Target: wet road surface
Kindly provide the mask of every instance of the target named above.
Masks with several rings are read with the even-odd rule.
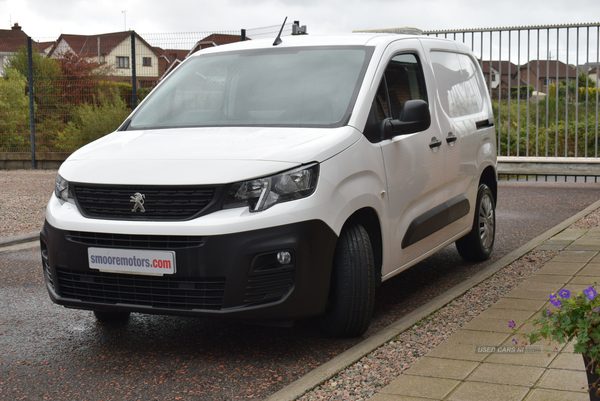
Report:
[[[378,289],[372,326],[363,338],[338,340],[322,337],[316,319],[301,320],[292,328],[263,327],[216,320],[133,314],[127,326],[113,326],[97,323],[91,312],[66,309],[51,303],[44,286],[38,249],[0,254],[0,399],[105,400],[172,400],[183,399],[222,400],[264,398],[448,289],[476,273],[484,267],[600,199],[600,183],[507,183],[500,183],[495,252],[491,260],[480,264],[464,263],[453,245],[386,282]]]

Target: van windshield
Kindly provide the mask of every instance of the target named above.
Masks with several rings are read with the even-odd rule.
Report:
[[[347,46],[343,47],[320,47],[285,49],[280,48],[207,54],[187,60],[166,79],[133,114],[127,129],[149,129],[183,127],[231,126],[339,127],[347,123],[372,52],[370,47]]]

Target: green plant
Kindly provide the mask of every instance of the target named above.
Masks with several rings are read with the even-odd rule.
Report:
[[[93,104],[85,104],[78,106],[73,110],[71,122],[59,128],[60,132],[56,135],[56,141],[54,145],[57,150],[70,152],[117,129],[121,123],[125,120],[131,111],[126,106],[122,99],[116,93],[105,95],[101,93],[98,99],[94,99]]]
[[[581,102],[577,105],[573,103],[568,103],[563,99],[556,100],[551,94],[549,98],[533,102],[519,101],[515,99],[498,101],[492,100],[499,138],[499,154],[510,156],[592,156],[596,154],[597,128],[595,97],[589,98],[589,102]]]
[[[515,87],[511,88],[511,99],[517,99],[526,100],[531,96],[535,89],[533,86],[529,85],[524,85],[517,88]]]
[[[107,82],[102,83],[107,87],[111,86],[117,88],[122,100],[130,107],[132,103],[132,84],[125,82]],[[138,104],[148,95],[153,88],[149,87],[137,87],[136,91],[137,99]]]
[[[56,60],[34,51],[32,54],[33,80],[34,94],[35,100],[40,109],[54,109],[58,107],[59,83],[62,76],[61,69]],[[26,47],[22,47],[18,51],[7,57],[5,71],[12,69],[16,70],[24,77],[28,77],[28,56]],[[27,78],[25,78],[26,85],[28,86]]]
[[[591,286],[573,296],[569,290],[563,289],[556,294],[551,294],[549,299],[555,310],[546,309],[542,311],[541,316],[532,320],[534,329],[528,333],[521,334],[533,344],[543,338],[563,344],[575,340],[574,352],[582,354],[590,360],[600,362],[600,300],[594,287]],[[516,330],[514,321],[510,321],[508,326]],[[596,364],[596,373],[600,373],[600,364]],[[597,387],[597,382],[593,387]]]
[[[6,71],[6,77],[0,80],[0,147],[3,151],[18,152],[27,151],[29,146],[29,99],[26,93],[26,79],[16,70],[10,69]]]

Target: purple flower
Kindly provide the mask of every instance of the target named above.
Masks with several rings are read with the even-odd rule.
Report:
[[[550,310],[548,309],[546,309],[546,316],[549,317],[550,315]]]
[[[555,294],[551,294],[549,298],[551,303],[556,307],[560,308],[562,304],[560,300],[559,301],[557,297]]]
[[[590,287],[584,290],[583,292],[584,292],[588,299],[592,300],[596,297],[597,293],[593,287],[591,285]]]
[[[512,340],[515,344],[516,346],[518,344],[518,340],[514,338]]]
[[[509,324],[508,324],[511,329],[514,329],[515,327],[515,322],[513,321],[509,321]]]
[[[570,291],[566,289],[563,289],[559,291],[558,295],[563,298],[568,299],[570,297],[571,293]]]

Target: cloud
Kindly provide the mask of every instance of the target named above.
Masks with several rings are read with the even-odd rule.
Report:
[[[135,30],[139,33],[205,32],[224,31],[238,32],[243,28],[248,30],[264,27],[279,27],[286,15],[289,22],[296,20],[307,27],[309,33],[351,32],[352,30],[401,27],[408,26],[428,30],[506,27],[589,22],[590,16],[600,15],[600,0],[579,0],[576,7],[564,7],[564,0],[506,0],[500,3],[489,0],[373,0],[369,1],[353,0],[303,0],[223,0],[219,2],[204,0],[195,1],[183,0],[99,0],[95,1],[79,0],[0,0],[0,15],[5,16],[6,22],[0,24],[0,28],[8,29],[9,19],[20,24],[26,33],[35,38],[45,37],[56,38],[62,33],[81,34],[95,34],[122,31],[126,19],[126,28]]]

